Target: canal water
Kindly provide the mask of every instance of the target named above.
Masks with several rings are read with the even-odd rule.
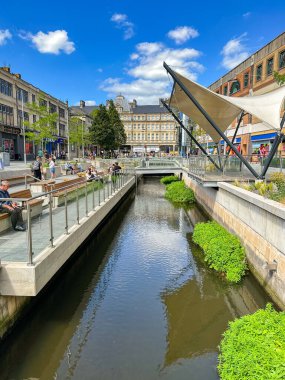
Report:
[[[185,210],[174,206],[164,198],[164,186],[159,183],[159,178],[143,178],[136,195],[132,193],[95,237],[84,246],[79,253],[42,295],[33,309],[1,347],[0,360],[0,376],[2,380],[7,379],[20,380],[24,379],[121,380],[152,380],[157,379],[218,380],[216,365],[220,339],[229,321],[246,313],[251,313],[264,306],[269,299],[250,274],[241,285],[230,286],[204,265],[201,252],[191,241],[192,223],[204,218],[198,209]]]

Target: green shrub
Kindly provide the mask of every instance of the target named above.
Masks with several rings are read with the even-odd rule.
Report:
[[[195,202],[195,198],[193,190],[185,186],[185,185],[184,181],[176,181],[167,185],[166,188],[165,197],[170,200],[176,203],[193,203]]]
[[[265,309],[259,310],[253,314],[244,316],[229,323],[229,328],[223,335],[223,339],[220,346],[219,364],[218,368],[221,380],[270,380],[285,379],[285,312],[278,312],[273,309],[272,305],[268,304]]]
[[[171,176],[166,176],[162,178],[161,179],[160,181],[161,183],[166,185],[171,183],[174,182],[179,181],[179,177],[173,175]]]
[[[233,282],[239,282],[241,278],[245,273],[246,269],[246,261],[244,248],[242,247],[238,238],[230,233],[216,222],[212,221],[213,222],[201,223],[196,224],[194,228],[193,241],[203,249],[205,255],[204,257],[210,268],[212,268],[221,273],[225,273],[228,281]]]

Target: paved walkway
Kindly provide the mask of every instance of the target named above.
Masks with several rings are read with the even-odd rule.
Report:
[[[27,232],[19,232],[11,229],[3,232],[0,235],[0,261],[27,262],[28,260],[27,247]],[[32,240],[34,257],[37,255],[50,244],[49,215],[49,208],[46,208],[41,215],[32,220]],[[56,239],[65,233],[65,207],[63,205],[52,210],[53,222],[53,231],[54,239]],[[68,201],[68,223],[69,227],[77,223],[77,213],[76,200]],[[86,214],[86,204],[85,197],[83,194],[79,199],[79,219],[83,218]],[[104,188],[94,191],[95,207],[99,205],[99,196],[101,204],[104,198]],[[93,208],[93,191],[89,192],[87,197],[88,211],[90,212]],[[105,191],[105,198],[108,198],[108,188],[111,196],[112,183],[110,181],[104,185]]]

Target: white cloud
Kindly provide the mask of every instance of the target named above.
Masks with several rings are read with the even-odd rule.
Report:
[[[8,29],[7,29],[0,30],[0,46],[5,45],[7,41],[7,40],[12,38],[12,35]]]
[[[109,78],[102,84],[101,89],[107,92],[109,97],[115,96],[120,92],[130,100],[134,98],[141,104],[157,104],[160,97],[168,97],[171,89],[171,83],[163,66],[164,61],[180,73],[196,81],[199,72],[204,71],[204,66],[194,60],[201,56],[200,52],[194,49],[187,48],[183,49],[172,49],[167,47],[161,43],[151,42],[145,42],[137,45],[136,50],[130,57],[129,67],[126,69],[126,73],[130,76],[131,80],[127,82],[117,78]]]
[[[222,56],[223,56],[222,65],[224,67],[227,69],[232,69],[235,67],[247,58],[248,58],[249,54],[250,54],[247,47],[244,42],[244,39],[246,35],[246,33],[245,33],[240,36],[236,38],[234,38],[228,41],[224,46],[221,52]]]
[[[103,70],[102,68],[98,68],[97,70],[100,74],[101,72],[102,74]]]
[[[125,14],[119,14],[115,13],[117,14],[113,14],[111,18],[111,21],[119,23],[127,20],[127,15]]]
[[[247,18],[251,16],[251,12],[247,12],[242,15],[244,16],[242,17]]]
[[[19,35],[22,39],[31,40],[39,52],[44,53],[56,54],[57,55],[63,52],[67,54],[70,54],[75,51],[74,42],[69,40],[67,32],[64,30],[58,30],[45,33],[40,31],[34,35],[30,33],[21,32]]]
[[[197,30],[191,27],[183,26],[181,27],[176,27],[175,29],[168,32],[168,37],[174,40],[176,44],[182,44],[189,40],[190,38],[194,38],[199,36],[199,34]]]
[[[96,101],[92,100],[86,100],[85,102],[85,106],[92,106],[96,105]],[[76,106],[79,106],[80,105],[80,101],[79,100],[76,104]]]
[[[124,39],[126,40],[132,38],[134,35],[134,25],[132,22],[128,21],[128,16],[125,14],[120,14],[116,13],[112,15],[111,20],[111,21],[115,23],[118,28],[123,30],[124,34]]]
[[[92,100],[86,100],[85,103],[86,106],[92,106],[96,105],[96,101]]]

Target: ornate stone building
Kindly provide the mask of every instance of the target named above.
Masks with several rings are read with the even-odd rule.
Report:
[[[119,95],[114,99],[114,103],[119,113],[124,126],[127,137],[126,145],[122,149],[125,153],[134,154],[141,154],[152,153],[156,154],[161,153],[177,153],[178,151],[177,141],[178,135],[178,125],[174,119],[165,108],[161,104],[157,105],[138,105],[136,101],[128,102],[124,96]]]

